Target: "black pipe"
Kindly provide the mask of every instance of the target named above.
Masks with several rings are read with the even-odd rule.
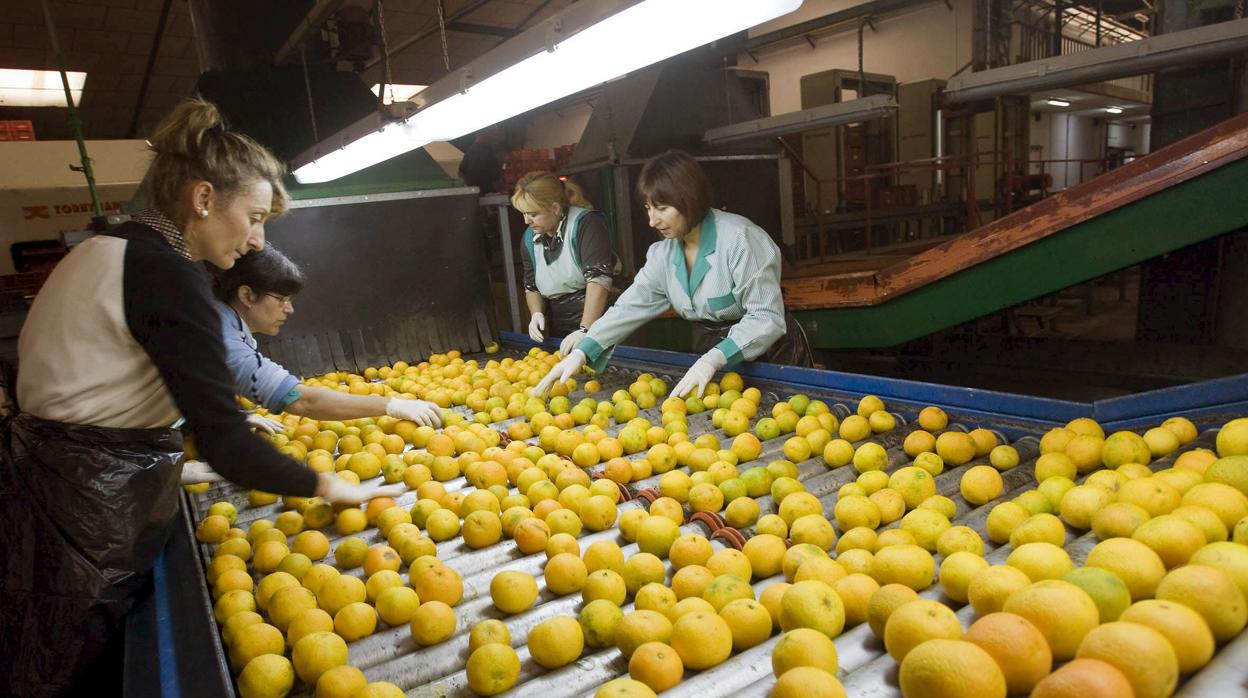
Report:
[[[1064,0],[1056,0],[1054,9],[1055,17],[1053,40],[1051,55],[1055,57],[1062,55],[1062,29],[1065,4]]]
[[[128,133],[127,138],[132,139],[136,137],[141,117],[141,113],[154,68],[173,0],[163,0],[157,27],[149,53],[143,77],[139,89],[136,105]]]

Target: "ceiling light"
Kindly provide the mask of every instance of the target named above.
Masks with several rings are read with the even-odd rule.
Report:
[[[1069,107],[1071,102],[1064,100],[1055,98],[1051,98],[1045,101],[1048,105],[1056,107]]]
[[[386,84],[386,94],[383,104],[391,104],[395,102],[407,101],[428,87],[425,85],[402,84]],[[371,89],[373,95],[378,95],[380,88],[380,84],[374,84]]]
[[[40,70],[6,69],[0,68],[0,107],[67,107],[66,96],[60,73],[56,71]],[[80,102],[87,74],[83,72],[67,71],[67,78],[75,106]]]
[[[1114,106],[1110,106],[1105,109],[1106,112],[1110,114],[1122,114],[1124,110],[1120,107]]]
[[[295,160],[294,175],[299,182],[323,181],[341,176],[433,141],[450,140],[649,65],[796,10],[803,0],[682,0],[678,4],[661,0],[581,0],[430,86],[413,99],[420,108],[401,128],[404,136],[385,141],[396,149],[372,151],[369,157],[338,157],[339,161],[352,167],[317,165],[333,149],[354,147],[354,141],[338,136],[307,151]],[[310,179],[315,168],[317,180]]]

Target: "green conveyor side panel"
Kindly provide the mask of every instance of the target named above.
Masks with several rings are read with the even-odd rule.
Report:
[[[891,347],[1066,288],[1248,225],[1248,160],[1241,160],[1104,214],[876,306],[805,311],[794,313],[805,326],[813,346],[826,349]]]

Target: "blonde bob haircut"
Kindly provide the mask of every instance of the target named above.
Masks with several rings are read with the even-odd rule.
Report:
[[[586,198],[580,186],[569,180],[564,180],[549,172],[535,171],[523,175],[517,182],[511,201],[514,207],[522,212],[535,209],[552,211],[555,204],[559,204],[564,215],[574,206],[593,210],[593,205]]]
[[[240,191],[260,181],[268,181],[273,191],[270,217],[277,217],[286,211],[289,196],[282,182],[286,167],[270,151],[248,136],[227,130],[222,116],[215,104],[196,98],[182,101],[158,126],[147,144],[155,154],[146,178],[150,187],[154,205],[174,221],[184,218],[181,198],[187,184],[202,181],[210,183],[226,204]]]

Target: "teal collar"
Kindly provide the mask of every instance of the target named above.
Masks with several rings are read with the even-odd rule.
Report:
[[[687,270],[683,246],[680,241],[676,241],[673,254],[673,264],[676,268],[678,280],[691,300],[694,292],[710,269],[710,264],[707,258],[716,252],[717,234],[714,213],[712,208],[701,222],[701,227],[699,245],[691,274]]]

